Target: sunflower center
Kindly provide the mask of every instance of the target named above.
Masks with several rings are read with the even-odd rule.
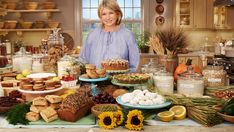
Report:
[[[112,121],[110,117],[105,117],[103,121],[105,125],[111,125]]]
[[[138,125],[140,124],[140,121],[137,116],[133,116],[131,122],[131,124]]]

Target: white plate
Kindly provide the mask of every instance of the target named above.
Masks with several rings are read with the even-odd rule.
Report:
[[[59,87],[61,88],[57,88],[50,90],[37,91],[33,91],[25,90],[18,88],[19,91],[23,93],[32,94],[45,94],[55,92],[63,89],[63,87]]]
[[[54,73],[33,73],[35,74],[31,74],[26,77],[29,78],[45,78],[50,77],[54,77],[57,75]]]

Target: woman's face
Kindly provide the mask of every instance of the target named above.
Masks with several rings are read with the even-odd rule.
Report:
[[[104,26],[113,27],[111,26],[116,26],[116,22],[118,18],[118,14],[113,10],[107,8],[103,8],[101,14],[101,20],[104,25]]]

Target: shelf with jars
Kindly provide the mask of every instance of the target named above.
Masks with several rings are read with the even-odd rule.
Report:
[[[232,16],[234,12],[234,7],[218,6],[216,7],[214,7],[214,25],[215,29],[234,29],[234,20]]]

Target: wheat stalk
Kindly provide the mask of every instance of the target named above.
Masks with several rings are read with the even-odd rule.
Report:
[[[159,55],[164,55],[164,50],[165,52],[163,45],[160,41],[158,37],[156,35],[152,35],[149,39],[149,42],[148,43],[151,48]]]

